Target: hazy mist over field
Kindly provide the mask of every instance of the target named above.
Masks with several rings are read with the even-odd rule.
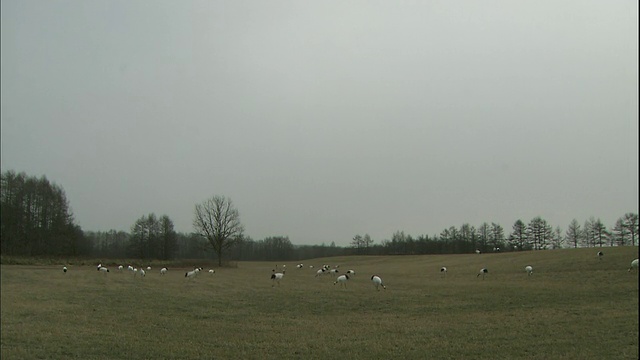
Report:
[[[139,217],[150,213],[169,215],[179,232],[191,232],[195,205],[216,194],[232,198],[248,235],[255,239],[279,235],[288,236],[293,244],[348,243],[355,235],[368,233],[375,242],[390,238],[397,229],[413,235],[436,234],[451,226],[496,222],[508,233],[516,219],[527,223],[536,215],[565,230],[574,217],[581,223],[593,216],[610,228],[626,212],[638,213],[638,1],[486,1],[352,2],[328,1],[1,1],[1,168],[47,178],[64,188],[77,222],[85,230],[128,230]]]

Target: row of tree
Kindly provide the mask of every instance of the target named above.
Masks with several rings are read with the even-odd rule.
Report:
[[[383,240],[379,247],[361,239],[371,239],[367,233],[363,236],[357,235],[352,239],[351,246],[360,254],[433,254],[505,251],[540,250],[570,247],[635,246],[638,242],[638,214],[628,213],[616,221],[614,228],[610,230],[598,219],[588,219],[582,227],[575,219],[570,223],[568,230],[564,232],[558,227],[553,228],[547,221],[540,217],[536,217],[527,224],[518,219],[513,225],[511,232],[505,236],[505,232],[501,225],[494,223],[483,223],[477,228],[469,224],[464,224],[458,228],[452,226],[442,231],[439,236],[421,235],[415,238],[400,231],[393,234],[391,240]]]
[[[378,244],[367,234],[353,236],[349,247],[319,245],[296,246],[285,236],[275,236],[256,241],[246,235],[237,210],[230,199],[217,195],[195,206],[193,233],[185,234],[176,232],[172,221],[167,215],[157,216],[153,213],[141,217],[134,222],[130,231],[84,232],[74,222],[64,190],[44,177],[39,179],[10,171],[2,173],[0,198],[1,202],[1,250],[4,255],[39,256],[44,255],[62,255],[113,258],[159,259],[166,260],[178,258],[216,258],[220,265],[225,260],[254,260],[285,261],[330,256],[361,254],[444,254],[498,251],[541,250],[553,248],[637,245],[638,232],[638,214],[628,213],[618,219],[610,231],[599,219],[589,219],[582,226],[574,219],[565,233],[558,227],[554,228],[541,217],[536,217],[526,224],[520,220],[516,220],[507,236],[501,225],[494,223],[484,223],[477,227],[467,224],[457,227],[451,226],[436,236],[421,235],[416,237],[398,231]]]
[[[50,255],[78,255],[86,252],[88,243],[84,242],[81,228],[75,224],[64,190],[60,186],[50,182],[44,176],[40,178],[30,177],[23,173],[17,174],[12,171],[5,171],[0,178],[0,237],[1,241],[0,250],[5,254],[29,256]]]

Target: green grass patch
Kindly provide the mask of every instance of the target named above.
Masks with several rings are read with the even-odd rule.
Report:
[[[144,279],[125,271],[119,274],[113,266],[107,275],[96,271],[95,264],[67,264],[69,271],[64,275],[61,265],[1,265],[1,358],[6,359],[309,359],[345,358],[350,359],[638,359],[638,273],[627,273],[630,261],[638,257],[638,247],[605,248],[605,257],[598,261],[595,248],[495,254],[356,257],[341,257],[306,260],[302,270],[289,263],[282,284],[273,286],[270,277],[275,262],[239,262],[235,268],[219,268],[213,276],[205,271],[193,280],[185,279],[184,273],[191,266],[170,267],[167,275],[159,276],[157,263]],[[315,270],[324,263],[340,266],[341,272],[351,269],[357,271],[344,288],[333,284],[334,278],[329,275],[315,277]],[[370,280],[372,274],[381,275],[388,289],[376,291]],[[484,280],[475,276],[482,266],[490,271]],[[524,270],[526,264],[535,267],[530,278]],[[447,265],[449,273],[443,278],[438,270]]]

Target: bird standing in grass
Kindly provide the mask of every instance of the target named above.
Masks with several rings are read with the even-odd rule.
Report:
[[[283,278],[285,271],[284,269],[280,274],[280,272],[276,273],[274,268],[272,271],[271,279],[273,283],[272,282],[272,287],[274,286],[276,282],[280,285],[280,280]]]
[[[483,279],[483,281],[485,276],[488,272],[488,269],[486,268],[482,268],[477,275],[478,278],[481,274]]]
[[[345,274],[338,276],[334,284],[335,286],[338,282],[346,288],[346,283],[349,279],[349,276]]]

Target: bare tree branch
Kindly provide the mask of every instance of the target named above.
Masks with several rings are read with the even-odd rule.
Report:
[[[218,255],[219,266],[221,266],[224,253],[238,241],[242,238],[244,228],[240,222],[238,210],[234,208],[232,201],[222,196],[213,196],[213,197],[195,206],[195,216],[193,224],[197,234],[207,239],[213,248],[214,252]]]

